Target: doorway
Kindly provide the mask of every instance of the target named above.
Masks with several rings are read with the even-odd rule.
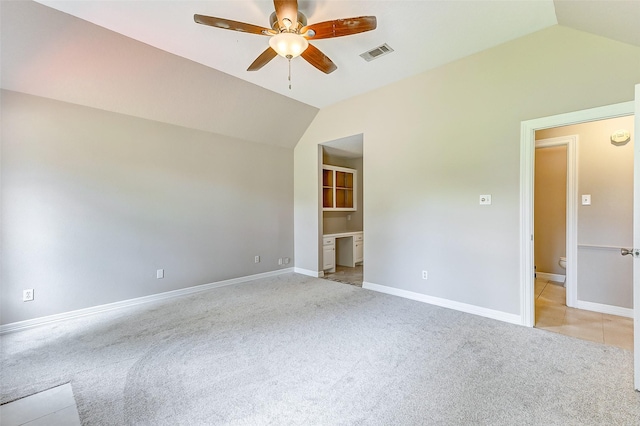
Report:
[[[633,350],[633,307],[632,300],[633,276],[631,259],[620,256],[621,248],[633,246],[633,140],[630,136],[624,140],[611,137],[619,132],[633,134],[633,116],[623,116],[536,131],[534,232],[536,276],[535,287],[535,326],[563,334]],[[559,235],[553,230],[559,228],[557,211],[565,205],[564,201],[553,200],[553,194],[563,188],[560,175],[562,151],[565,143],[571,153],[579,149],[580,155],[568,155],[564,162],[569,170],[567,189],[567,231],[580,230],[580,234],[567,232],[567,260],[573,260],[567,271],[566,303],[565,290],[559,283],[562,271],[560,257],[564,251],[557,242]],[[577,239],[570,238],[572,233]]]
[[[522,122],[521,152],[521,231],[520,235],[521,247],[521,309],[523,326],[533,327],[535,322],[534,275],[534,226],[533,222],[534,214],[534,158],[535,152],[535,135],[536,131],[618,117],[634,115],[634,102],[627,102],[619,104],[537,119]],[[571,257],[568,251],[567,256],[568,266],[571,266]],[[567,274],[567,279],[571,280],[571,270]]]
[[[322,191],[319,222],[322,250],[319,251],[321,257],[319,263],[322,269],[318,276],[333,281],[362,287],[364,279],[364,181],[363,177],[364,157],[363,135],[359,134],[327,142],[319,145],[319,156],[322,160],[320,165],[321,193]]]

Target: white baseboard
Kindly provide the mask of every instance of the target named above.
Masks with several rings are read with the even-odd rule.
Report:
[[[293,272],[309,276],[318,278],[324,276],[324,275],[323,271],[316,271],[295,267],[293,270]]]
[[[575,308],[597,312],[612,315],[626,317],[630,318],[634,318],[634,310],[630,308],[625,308],[616,306],[597,303],[585,301],[577,300],[576,303]]]
[[[0,335],[61,321],[82,317],[99,313],[161,300],[169,299],[222,287],[274,276],[281,275],[287,273],[294,272],[293,268],[287,268],[274,271],[247,276],[175,290],[137,298],[96,306],[28,320],[11,323],[0,326]]]
[[[367,282],[363,282],[363,288],[422,302],[442,307],[464,312],[518,325],[523,325],[522,319],[520,315],[511,314],[500,311],[490,309],[464,303],[422,294],[400,289]]]
[[[541,272],[536,272],[536,278],[541,279],[548,280],[556,282],[559,282],[564,284],[566,280],[566,275]]]

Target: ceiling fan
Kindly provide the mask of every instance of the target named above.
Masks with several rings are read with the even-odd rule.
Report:
[[[373,30],[377,27],[377,21],[375,16],[367,16],[327,21],[307,26],[307,19],[304,14],[299,11],[297,0],[274,0],[275,11],[271,14],[270,19],[271,29],[241,22],[220,18],[195,14],[193,20],[197,23],[224,29],[261,35],[270,37],[269,42],[269,47],[248,67],[247,71],[255,71],[260,69],[278,55],[278,54],[290,60],[295,57],[300,56],[320,71],[328,74],[336,70],[337,66],[323,53],[307,41],[312,40],[340,37]]]

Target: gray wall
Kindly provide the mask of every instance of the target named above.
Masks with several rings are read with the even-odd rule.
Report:
[[[205,132],[8,91],[2,91],[1,107],[2,115],[2,255],[1,320],[2,324],[238,277],[278,270],[277,257],[293,257],[293,153],[291,149],[253,143]],[[22,289],[35,288],[35,302],[22,302]],[[165,268],[165,279],[156,280],[156,271]],[[254,264],[254,255],[262,256],[262,263]]]
[[[626,308],[633,308],[632,258],[620,256],[620,247],[631,248],[633,244],[633,177],[634,117],[631,116],[539,131],[536,136],[546,138],[573,135],[578,135],[578,195],[591,194],[591,205],[578,205],[578,255],[577,300]],[[620,129],[631,131],[632,139],[627,143],[618,147],[610,142],[610,135]]]
[[[628,64],[640,64],[640,48],[562,27],[555,26],[321,110],[296,147],[294,155],[295,227],[296,268],[319,271],[318,220],[318,145],[350,135],[363,134],[367,144],[364,156],[365,276],[367,282],[472,305],[508,314],[520,315],[521,303],[520,263],[520,127],[522,121],[631,100],[634,96],[634,86],[640,79],[640,69],[631,66],[611,67],[623,57]],[[493,194],[493,205],[479,206],[479,194]],[[421,280],[421,270],[429,270],[429,280]]]

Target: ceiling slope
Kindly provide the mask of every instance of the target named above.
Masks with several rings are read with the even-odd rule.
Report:
[[[2,1],[1,6],[1,87],[6,89],[215,133],[253,142],[293,148],[317,113],[318,109],[195,62],[187,60],[59,11],[31,1]]]
[[[640,46],[640,0],[592,0],[588,1],[564,0],[555,0],[555,7],[557,19],[559,24],[633,45]]]
[[[300,58],[292,60],[292,87],[289,91],[287,59],[280,57],[275,58],[258,71],[248,73],[247,68],[268,46],[268,37],[194,24],[193,15],[198,14],[225,18],[269,28],[269,16],[274,10],[273,0],[191,1],[146,0],[142,1],[82,1],[38,0],[42,3],[167,51],[229,74],[313,106],[321,108],[434,68],[531,33],[557,24],[553,0],[382,0],[372,1],[298,0],[299,10],[305,14],[310,24],[343,18],[372,15],[377,16],[377,28],[369,32],[337,38],[309,41],[337,64],[337,70],[327,76]],[[395,52],[368,63],[358,55],[387,42]]]

